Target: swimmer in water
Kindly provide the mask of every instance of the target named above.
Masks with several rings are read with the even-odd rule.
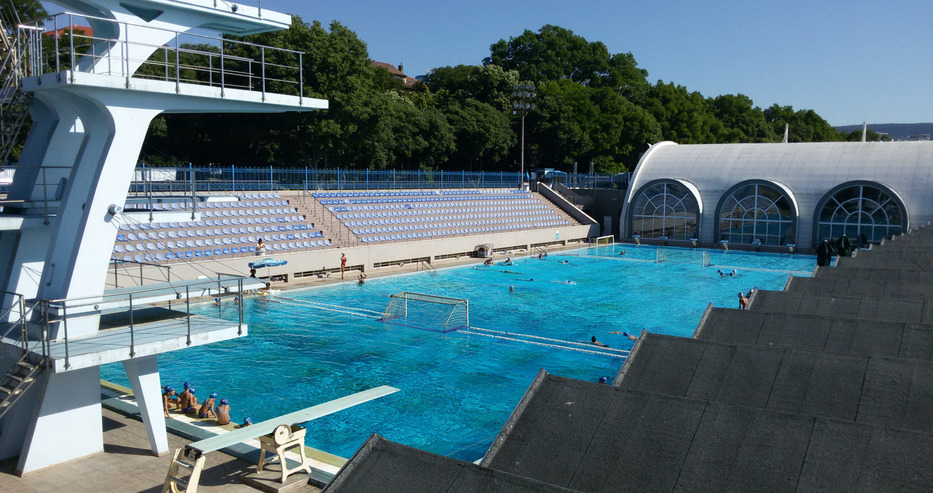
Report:
[[[626,254],[626,250],[622,250],[619,254],[620,255],[624,255]]]
[[[596,346],[608,348],[610,346],[597,340],[595,336],[591,336],[591,343]]]
[[[515,292],[514,285],[510,285],[509,287],[509,291],[510,293],[514,293]]]
[[[493,259],[490,257],[485,260],[484,265],[491,266],[494,264]]]

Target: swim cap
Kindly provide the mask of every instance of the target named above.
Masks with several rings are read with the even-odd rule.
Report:
[[[622,335],[627,337],[628,335],[629,337],[629,333],[627,332],[623,332]]]
[[[226,398],[222,398],[220,401],[221,406],[222,405],[224,405],[228,404],[228,400]]]
[[[603,376],[599,378],[599,383],[606,384],[608,380],[606,376]]]
[[[209,396],[211,398],[216,398],[218,394],[215,392],[211,392]]]
[[[174,391],[174,388],[170,386],[165,386],[164,388],[165,392],[169,393]]]
[[[183,389],[187,389],[191,387],[190,386],[189,382],[184,382],[183,387],[185,388]]]
[[[195,388],[191,387],[189,387],[188,391],[193,394],[196,392]]]
[[[244,424],[252,424],[252,422],[251,418],[248,417],[244,419]]]

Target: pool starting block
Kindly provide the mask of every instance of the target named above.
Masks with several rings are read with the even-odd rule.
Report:
[[[196,492],[200,475],[205,461],[203,455],[247,441],[259,438],[261,447],[260,461],[258,471],[262,470],[266,451],[275,452],[282,465],[282,483],[286,481],[287,476],[299,470],[306,470],[310,475],[311,469],[304,452],[304,437],[307,430],[297,425],[400,391],[400,389],[388,386],[379,386],[278,417],[188,444],[184,448],[176,451],[163,488],[163,493]],[[284,455],[286,450],[298,446],[301,463],[297,468],[288,469]],[[187,481],[179,479],[178,474],[180,468],[191,470]],[[191,454],[195,455],[193,460],[187,459]]]

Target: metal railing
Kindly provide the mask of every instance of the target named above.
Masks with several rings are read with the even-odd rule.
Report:
[[[137,281],[133,286],[141,286],[145,285],[147,281],[156,282],[172,282],[171,271],[171,266],[167,266],[152,262],[129,261],[112,258],[109,265],[113,268],[113,281],[112,285],[108,282],[107,287],[118,288],[121,286],[119,281],[121,277],[125,278],[129,281]],[[163,274],[163,277],[153,277],[145,276],[144,272],[155,271]],[[138,267],[138,276],[130,271],[133,267]]]
[[[208,167],[151,167],[143,165],[137,168],[130,190],[130,195],[143,195],[147,193],[172,194],[189,192],[194,189],[203,192],[245,192],[290,190],[294,191],[408,189],[518,188],[520,173],[500,171],[455,171],[331,169],[256,167],[220,166]],[[627,182],[627,174],[613,175],[572,174],[561,178],[576,187],[615,187]]]
[[[303,103],[302,52],[192,33],[185,33],[68,12],[18,25],[17,44],[26,43],[17,50],[22,56],[24,76],[30,77],[51,73],[66,77],[72,83],[77,73],[101,74],[124,78],[128,88],[135,77],[174,83],[177,92],[183,83],[219,87],[221,98],[227,88],[261,92],[263,101],[269,92],[299,96],[299,104]],[[75,24],[92,19],[99,33],[103,24],[114,24],[112,31],[122,33],[120,38],[107,38],[91,34],[91,29]],[[151,32],[158,32],[162,38],[169,37],[170,41],[162,46],[141,42]]]
[[[25,354],[35,348],[30,347],[30,342],[40,342],[39,352],[42,356],[42,363],[46,364],[48,352],[48,340],[47,333],[44,329],[40,331],[38,338],[31,339],[29,335],[29,320],[41,304],[36,300],[26,300],[24,296],[18,293],[0,290],[0,296],[5,300],[10,299],[9,306],[0,307],[0,325],[3,329],[0,338],[16,340]],[[12,332],[19,330],[15,337],[11,337]]]
[[[57,325],[58,331],[54,342],[63,344],[64,353],[64,370],[70,369],[70,340],[68,332],[68,323],[84,317],[100,315],[103,311],[109,314],[125,311],[127,315],[130,341],[127,347],[129,359],[136,356],[136,336],[139,329],[134,319],[134,312],[140,308],[140,300],[165,295],[164,287],[160,288],[150,287],[124,293],[74,298],[36,301],[40,308],[43,334],[51,333],[53,326]],[[238,275],[217,273],[216,279],[205,279],[190,281],[176,287],[176,299],[184,298],[185,308],[169,315],[163,320],[185,318],[187,345],[192,344],[191,297],[204,296],[205,291],[211,294],[227,292],[226,283],[236,277],[236,292],[239,297],[243,292],[243,278]],[[237,334],[242,336],[244,319],[242,303],[237,303]],[[80,339],[86,342],[90,336],[84,335]],[[145,323],[153,322],[150,318]],[[172,307],[171,300],[168,307]]]

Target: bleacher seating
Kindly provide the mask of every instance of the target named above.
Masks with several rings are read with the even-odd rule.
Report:
[[[555,207],[528,191],[505,189],[480,189],[476,190],[359,191],[312,192],[315,202],[315,217],[333,217],[355,237],[354,241],[365,244],[560,227],[574,224]],[[121,225],[113,250],[113,258],[130,261],[169,262],[181,260],[255,255],[258,239],[262,237],[267,253],[299,251],[330,246],[332,241],[287,199],[273,193],[219,197],[197,203],[200,221],[157,223],[129,223]],[[153,210],[191,210],[191,202],[152,202]],[[335,234],[342,238],[344,233],[329,231],[328,236]],[[127,204],[126,211],[133,211],[133,205]]]
[[[324,239],[324,232],[317,229],[286,200],[275,194],[247,194],[232,200],[198,202],[197,207],[201,221],[157,223],[128,223],[120,225],[113,251],[113,257],[121,260],[158,262],[193,258],[244,255],[255,255],[258,239],[262,238],[268,251],[298,250],[323,247],[331,244],[330,239]],[[162,203],[155,201],[152,205],[153,210],[190,210],[190,203],[172,202]],[[134,206],[128,204],[125,210],[132,211]]]
[[[530,192],[518,190],[422,190],[418,191],[373,191],[317,192],[312,194],[364,243],[501,232],[529,229],[565,226],[572,223]]]

